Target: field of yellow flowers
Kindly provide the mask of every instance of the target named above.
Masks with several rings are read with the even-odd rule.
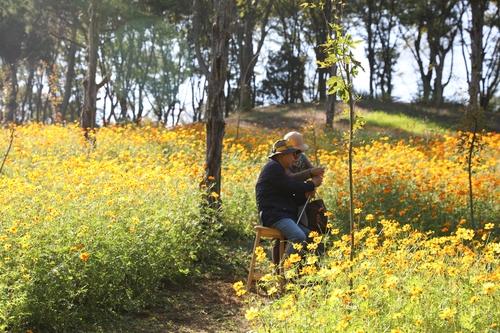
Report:
[[[255,180],[273,141],[284,133],[254,135],[242,129],[237,140],[233,129],[229,127],[224,143],[222,191],[222,221],[207,228],[200,204],[199,182],[203,176],[204,134],[202,125],[185,126],[170,130],[152,126],[136,127],[130,126],[102,128],[96,132],[96,146],[88,145],[77,126],[33,125],[16,127],[14,143],[0,178],[0,331],[32,332],[91,330],[93,324],[145,307],[165,281],[180,281],[203,273],[205,262],[221,254],[219,241],[228,235],[237,235],[252,242],[252,226],[257,220],[254,195]],[[339,232],[329,240],[331,249],[317,270],[309,268],[305,285],[290,286],[289,294],[270,304],[263,304],[258,316],[247,314],[257,329],[288,331],[274,316],[277,308],[289,309],[297,330],[325,322],[348,327],[365,327],[366,321],[358,321],[358,311],[383,330],[397,322],[407,323],[402,328],[421,319],[424,331],[429,323],[423,306],[432,306],[425,300],[434,298],[432,318],[441,329],[451,323],[465,330],[469,327],[491,327],[498,322],[498,311],[492,306],[498,298],[498,243],[494,242],[499,212],[498,191],[500,134],[486,134],[481,137],[482,150],[474,162],[474,190],[479,228],[472,234],[462,231],[469,227],[467,201],[467,175],[459,135],[441,137],[426,141],[415,139],[394,142],[384,137],[356,147],[354,168],[356,205],[366,216],[358,215],[359,238],[365,240],[354,263],[344,261],[347,200],[345,144],[338,139],[319,135],[318,161],[328,169],[320,194],[330,210],[332,227]],[[368,290],[366,297],[345,288],[345,271],[359,278],[354,287]],[[8,148],[9,129],[0,131],[0,158]],[[330,319],[310,313],[300,316],[301,306],[331,313]],[[384,222],[382,230],[375,221],[393,221],[411,225],[411,229]],[[412,299],[411,288],[424,289]],[[470,308],[469,318],[461,316]]]
[[[285,262],[287,284],[270,274],[264,275],[259,283],[270,298],[250,297],[246,317],[257,332],[474,332],[497,332],[500,319],[498,304],[500,300],[499,282],[500,278],[499,260],[500,244],[491,240],[491,233],[495,224],[486,224],[481,240],[474,240],[475,232],[460,227],[454,235],[437,237],[413,229],[408,225],[403,226],[392,220],[381,219],[377,221],[366,215],[372,226],[367,226],[356,233],[356,257],[350,261],[350,238],[346,235],[340,237],[338,229],[331,229],[327,236],[310,235],[314,238],[302,255],[292,254]],[[324,243],[329,251],[320,259],[313,250],[318,243]],[[243,282],[233,284],[237,294],[247,297]],[[270,265],[265,257],[261,257],[261,265]]]

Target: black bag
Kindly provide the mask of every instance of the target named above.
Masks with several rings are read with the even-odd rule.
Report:
[[[312,231],[316,231],[319,233],[326,233],[326,229],[328,221],[328,217],[324,215],[327,211],[327,210],[323,200],[321,199],[317,199],[309,202],[306,207],[304,214],[306,215],[307,219],[307,225],[305,225],[308,229]]]

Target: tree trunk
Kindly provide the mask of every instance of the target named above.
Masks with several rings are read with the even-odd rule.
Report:
[[[43,79],[45,71],[44,65],[40,65],[38,69],[37,82],[37,86],[36,107],[36,114],[35,119],[38,123],[40,120],[40,114],[42,110],[42,93],[44,85],[43,84]]]
[[[268,20],[274,0],[268,0],[260,22],[260,37],[255,54],[253,46],[253,35],[257,23],[256,19],[259,15],[255,7],[256,5],[255,1],[246,0],[244,6],[245,13],[242,19],[243,24],[238,35],[239,40],[238,44],[240,52],[239,57],[240,76],[239,83],[239,110],[243,111],[247,111],[254,107],[255,95],[252,86],[252,80],[254,77],[254,70],[260,51],[262,48],[267,32],[266,28]]]
[[[13,62],[8,64],[7,63],[5,76],[8,81],[6,85],[8,90],[5,97],[6,98],[5,109],[5,115],[3,121],[8,123],[10,122],[14,122],[16,113],[17,105],[17,94],[18,90],[17,73],[17,63]]]
[[[331,20],[332,12],[332,7],[331,0],[326,0],[323,8],[321,12],[319,12],[314,8],[309,9],[316,40],[316,45],[314,49],[317,62],[323,62],[325,59],[325,54],[321,45],[325,44],[330,30],[328,25]],[[328,69],[323,67],[318,66],[317,70],[318,76],[318,93],[320,102],[325,102],[327,98],[326,90],[327,92],[326,82],[328,73]]]
[[[252,96],[251,81],[253,74],[253,68],[250,68],[253,56],[253,33],[255,26],[255,18],[251,9],[246,4],[246,13],[243,19],[243,26],[241,35],[242,39],[240,43],[240,76],[239,89],[240,93],[239,108],[242,111],[249,111],[252,107]]]
[[[433,105],[434,105],[438,106],[442,104],[443,100],[443,92],[444,88],[443,83],[444,58],[442,58],[438,55],[437,55],[436,59],[439,59],[439,62],[436,61],[436,64],[434,69],[435,71],[434,85],[432,93],[432,99]]]
[[[225,104],[224,87],[226,80],[227,72],[229,41],[229,31],[231,4],[230,0],[218,0],[215,4],[215,18],[212,30],[211,61],[210,72],[208,80],[208,101],[206,131],[206,161],[205,178],[204,182],[210,194],[215,191],[216,195],[207,195],[208,204],[213,207],[218,207],[220,204],[219,197],[221,186],[222,143],[224,135],[225,126],[224,115]]]
[[[127,119],[127,100],[126,96],[119,94],[118,97],[118,99],[120,107],[120,119],[125,120]]]
[[[327,100],[325,105],[326,111],[326,127],[331,129],[333,126],[335,111],[336,105],[337,95],[336,93],[327,96]],[[333,76],[332,77],[337,75],[337,64],[334,64],[330,69],[330,76]]]
[[[35,65],[32,61],[28,61],[28,76],[26,84],[25,94],[23,100],[21,108],[21,118],[20,123],[24,123],[24,122],[26,118],[26,106],[27,102],[30,110],[31,110],[30,106],[33,87],[34,75],[35,69]]]
[[[396,42],[391,43],[391,36],[396,25],[395,17],[397,12],[395,0],[391,0],[386,3],[387,8],[386,13],[381,17],[378,18],[377,29],[379,36],[378,40],[380,41],[381,49],[381,61],[382,67],[381,77],[382,99],[387,101],[391,101],[392,91],[392,84],[393,64],[395,63],[395,59],[398,55],[396,49],[397,45]]]
[[[367,56],[369,64],[369,94],[370,98],[374,99],[374,90],[373,86],[375,67],[375,43],[373,33],[373,26],[372,28],[373,20],[373,16],[374,10],[373,5],[373,0],[367,0],[368,4],[367,9],[368,10],[366,23],[367,37]]]
[[[140,124],[143,115],[144,105],[143,100],[144,88],[143,84],[141,84],[139,85],[138,108],[138,112],[135,120],[136,124]]]
[[[64,89],[64,93],[61,105],[60,110],[63,120],[66,118],[67,110],[71,94],[73,82],[75,75],[75,71],[76,55],[77,47],[76,43],[70,42],[70,46],[68,50],[67,59],[67,68],[65,84]],[[72,41],[76,40],[76,34],[77,30],[76,23],[74,23],[72,28],[71,39]]]
[[[329,36],[333,33],[329,25],[331,21],[333,16],[333,23],[338,24],[340,23],[341,12],[341,8],[342,4],[336,3],[334,8],[332,5],[332,1],[328,0],[325,4],[324,10],[325,16],[325,22]],[[333,128],[334,118],[336,106],[337,94],[335,93],[327,96],[327,100],[325,104],[326,122],[326,127],[331,129]],[[330,77],[338,76],[337,75],[338,66],[335,62],[329,70]],[[332,38],[336,38],[338,36],[331,36]]]
[[[471,50],[470,58],[471,64],[471,79],[469,85],[469,105],[474,108],[478,106],[479,104],[478,96],[480,91],[480,82],[482,74],[482,66],[484,57],[483,44],[482,46],[483,34],[484,18],[487,1],[483,0],[470,1],[472,16],[472,26],[470,30]]]
[[[45,96],[45,100],[43,104],[42,115],[42,123],[45,123],[48,118],[48,110],[51,103],[50,102],[50,98],[53,94],[54,87],[51,81],[53,76],[54,70],[54,66],[55,58],[53,63],[53,61],[51,61],[46,67],[46,71],[48,82],[48,88],[49,88],[47,93]]]
[[[81,116],[81,126],[85,131],[86,138],[89,138],[88,134],[88,130],[95,127],[97,89],[96,81],[97,61],[98,36],[97,25],[97,19],[96,0],[92,0],[89,5],[88,45],[88,67],[86,79],[84,85],[85,89],[84,98],[84,103]]]
[[[433,71],[432,69],[433,65],[433,61],[435,57],[432,46],[430,46],[431,51],[430,52],[430,57],[429,64],[426,69],[423,63],[421,51],[420,49],[421,45],[420,46],[422,36],[422,32],[425,28],[422,22],[418,28],[417,38],[414,43],[415,47],[415,51],[417,56],[416,58],[418,65],[421,77],[422,89],[422,101],[426,103],[430,101],[430,97],[432,89],[431,84],[432,77]]]

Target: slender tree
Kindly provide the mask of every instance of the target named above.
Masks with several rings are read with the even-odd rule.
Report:
[[[250,110],[253,106],[253,90],[251,86],[251,82],[254,75],[254,69],[265,40],[269,30],[267,26],[272,7],[275,1],[273,0],[242,0],[238,2],[238,23],[236,33],[238,48],[239,76],[238,88],[239,90],[239,110],[244,111]],[[260,32],[257,39],[257,46],[254,52],[254,33],[258,24],[260,27]]]
[[[205,176],[203,182],[209,192],[207,198],[208,204],[212,207],[218,207],[220,203],[222,152],[222,144],[225,128],[224,114],[225,104],[224,86],[226,82],[227,72],[230,29],[231,15],[234,9],[230,0],[218,0],[214,2],[214,14],[211,38],[210,68],[205,63],[199,65],[203,68],[209,69],[208,76],[208,102],[206,114],[206,144],[205,167]],[[195,6],[195,10],[201,7]],[[195,13],[195,15],[201,15],[201,13]],[[202,61],[200,57],[197,60]]]
[[[77,27],[76,16],[72,23],[70,39],[67,44],[68,44],[66,57],[67,67],[64,88],[62,101],[60,107],[60,111],[63,119],[66,119],[66,116],[70,98],[71,98],[72,90],[73,85],[75,76],[76,56],[78,46],[76,42],[77,32]]]
[[[494,6],[489,6],[492,2],[488,1],[487,5],[481,4],[484,1],[471,1],[472,13],[472,26],[470,30],[471,40],[476,51],[471,51],[471,63],[473,63],[472,52],[477,53],[474,60],[477,64],[480,80],[480,93],[479,104],[484,110],[488,109],[491,100],[498,91],[500,83],[500,7],[498,3]],[[483,64],[479,65],[481,59]],[[487,28],[487,32],[482,32]],[[481,44],[481,50],[478,49]]]
[[[80,123],[85,132],[86,137],[89,138],[89,130],[91,130],[95,127],[96,115],[96,108],[97,90],[96,77],[97,69],[99,28],[98,25],[98,11],[99,13],[98,5],[96,0],[89,0],[88,15],[89,19],[88,24],[88,33],[87,37],[88,47],[87,46],[88,67],[86,77],[84,84],[85,89],[84,102],[82,110]]]
[[[349,105],[348,165],[349,189],[349,214],[350,246],[350,258],[351,262],[354,260],[355,248],[354,200],[353,154],[354,134],[356,118],[355,113],[355,101],[353,79],[358,73],[360,66],[360,62],[355,59],[352,51],[355,43],[351,35],[340,25],[332,23],[335,38],[329,38],[327,42],[324,46],[328,56],[326,57],[325,61],[320,63],[320,66],[329,67],[335,62],[338,66],[338,75],[330,77],[327,83],[328,87],[328,93],[338,93],[340,98]],[[340,5],[340,15],[342,12],[342,2],[340,0],[336,3]],[[353,280],[351,277],[349,283],[351,291],[353,287]]]
[[[6,87],[4,90],[4,100],[5,110],[0,116],[0,120],[4,122],[14,122],[16,116],[18,89],[18,82],[17,78],[18,72],[18,64],[23,54],[23,42],[25,39],[26,22],[18,16],[19,12],[15,10],[5,16],[0,18],[0,43],[3,47],[0,47],[0,57],[4,63],[3,74],[3,80]]]

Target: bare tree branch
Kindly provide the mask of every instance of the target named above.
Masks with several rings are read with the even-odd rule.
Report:
[[[4,156],[2,163],[0,167],[0,174],[2,173],[3,169],[5,163],[12,146],[14,138],[15,128],[16,127],[12,127],[11,132],[9,145],[7,150]]]
[[[201,9],[199,4],[199,0],[194,0],[193,5],[193,11],[194,9],[193,18],[193,26],[195,53],[197,61],[201,69],[203,74],[207,77],[210,75],[210,71],[205,61],[201,52],[200,45],[200,33]]]

